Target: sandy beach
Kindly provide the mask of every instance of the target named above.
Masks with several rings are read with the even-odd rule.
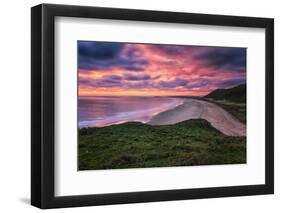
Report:
[[[224,134],[230,136],[246,136],[246,125],[242,123],[235,118],[229,113],[220,107],[215,104],[201,100],[191,99],[186,99],[183,104],[173,109],[160,113],[152,118],[147,124],[154,125],[161,125],[174,124],[183,121],[191,119],[196,119],[200,118],[205,119],[211,123],[211,125],[217,129]]]

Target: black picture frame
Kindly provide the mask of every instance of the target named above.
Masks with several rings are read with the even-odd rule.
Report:
[[[113,204],[147,202],[177,200],[204,198],[215,198],[220,197],[270,194],[274,193],[274,20],[270,18],[263,18],[217,15],[172,12],[108,8],[96,7],[74,6],[46,4],[42,4],[31,8],[31,125],[31,204],[42,209],[51,208],[70,207]],[[123,20],[155,22],[209,25],[246,27],[255,28],[264,28],[266,33],[265,63],[266,103],[265,169],[265,184],[257,185],[235,186],[231,186],[207,188],[152,191],[121,193],[65,196],[56,197],[54,194],[55,185],[54,154],[55,149],[54,142],[55,128],[54,124],[55,120],[55,105],[54,64],[55,56],[54,52],[55,48],[54,43],[54,29],[55,17],[70,17],[93,18]]]

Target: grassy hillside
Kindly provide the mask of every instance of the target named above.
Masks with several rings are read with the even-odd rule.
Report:
[[[136,122],[128,122],[128,123],[98,128],[85,128],[79,130],[79,170],[109,169],[132,168],[156,167],[175,166],[205,165],[218,164],[237,164],[246,162],[246,137],[231,137],[223,135],[219,131],[212,127],[208,121],[201,119],[194,119],[172,125],[158,126],[152,126]]]
[[[241,84],[241,85],[228,89],[218,89],[213,91],[204,97],[205,98],[210,98],[216,100],[226,100],[234,102],[245,103],[246,103],[246,84]]]
[[[228,89],[218,89],[213,91],[204,97],[202,98],[208,101],[212,102],[223,108],[230,113],[240,121],[244,123],[246,123],[246,84],[241,84],[241,85]]]

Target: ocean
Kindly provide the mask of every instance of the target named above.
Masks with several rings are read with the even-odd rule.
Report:
[[[130,121],[136,121],[145,123],[149,121],[155,115],[161,112],[174,108],[179,105],[183,104],[183,99],[174,97],[99,97],[79,97],[78,104],[78,112],[79,128],[88,127],[99,127],[122,123]]]

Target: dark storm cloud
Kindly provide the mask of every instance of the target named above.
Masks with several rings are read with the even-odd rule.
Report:
[[[89,87],[118,87],[122,86],[122,77],[120,76],[114,75],[110,75],[112,76],[107,76],[99,79],[95,79],[87,80],[83,79],[79,80],[79,85],[81,85]]]
[[[79,45],[79,56],[88,57],[92,58],[93,59],[110,59],[118,57],[118,55],[122,49],[123,48],[123,44],[119,43],[115,43],[97,42],[88,42],[80,41],[78,45]]]
[[[155,47],[159,48],[158,49],[168,54],[176,55],[178,54],[182,54],[183,52],[183,48],[178,47],[180,46],[166,45],[160,45]]]
[[[218,80],[213,82],[215,86],[216,85],[219,88],[227,88],[241,84],[245,84],[246,83],[246,79],[244,78],[238,78],[234,79],[230,79],[222,80]]]
[[[128,83],[124,84],[125,89],[126,88],[140,89],[149,88],[155,88],[155,86],[153,82],[151,81],[129,81],[131,82],[126,82]]]
[[[220,80],[216,79],[214,80],[201,78],[201,79],[196,80],[192,82],[189,82],[185,87],[189,89],[200,88],[206,87],[207,86],[212,85],[218,88],[227,88],[241,84],[245,84],[246,83],[246,79],[245,78],[223,79]]]
[[[123,77],[119,75],[109,75],[104,78],[109,79],[110,79],[114,80],[119,81],[123,79]]]
[[[131,74],[125,74],[124,78],[126,79],[124,80],[133,81],[147,80],[151,79],[150,75],[146,74],[135,75]]]
[[[126,74],[121,76],[119,75],[111,75],[96,79],[87,80],[85,79],[80,79],[79,81],[79,85],[84,86],[96,88],[94,87],[115,87],[130,88],[139,89],[143,88],[170,89],[180,87],[187,87],[188,83],[188,81],[184,79],[177,78],[173,80],[171,80],[163,81],[165,80],[157,81],[157,79],[153,78],[149,75],[145,74],[137,75]]]
[[[174,88],[182,86],[186,86],[188,82],[188,81],[184,79],[176,78],[176,79],[168,81],[160,81],[158,85],[162,88]]]
[[[88,80],[83,79],[79,80],[79,85],[82,85],[90,87],[117,87],[138,88],[143,88],[148,86],[153,88],[152,81],[148,81],[151,79],[150,75],[146,74],[134,75],[130,74],[126,74],[124,75],[109,75],[101,78]]]
[[[200,79],[193,82],[190,82],[190,83],[186,85],[186,88],[190,89],[199,88],[207,86],[211,83],[211,81],[207,79]]]
[[[242,78],[221,79],[204,79],[202,78],[188,83],[185,87],[189,89],[200,88],[202,88],[210,85],[214,86],[218,88],[227,88],[238,85],[247,83],[246,82],[246,78],[242,77]]]
[[[160,81],[154,81],[153,78],[150,78],[150,79],[142,81],[130,81],[126,83],[123,84],[125,87],[137,89],[147,88],[156,89],[172,89],[174,88],[186,86],[188,83],[188,81],[184,79],[177,78],[173,80],[165,81],[164,80]]]
[[[79,69],[88,70],[109,70],[114,68],[118,68],[127,70],[132,71],[143,71],[149,62],[135,55],[133,50],[128,52],[126,56],[122,56],[121,52],[124,48],[124,44],[119,43],[101,42],[94,42],[80,41],[78,44]]]
[[[191,52],[196,49],[196,48],[192,46],[176,45],[158,45],[156,46],[155,47],[155,48],[169,55],[180,55],[187,54]],[[201,47],[197,47],[197,49],[199,48]]]
[[[210,66],[219,69],[227,69],[239,72],[245,72],[246,70],[246,48],[212,48],[208,50],[207,50],[196,56],[197,59],[201,60],[206,63],[207,66]]]

